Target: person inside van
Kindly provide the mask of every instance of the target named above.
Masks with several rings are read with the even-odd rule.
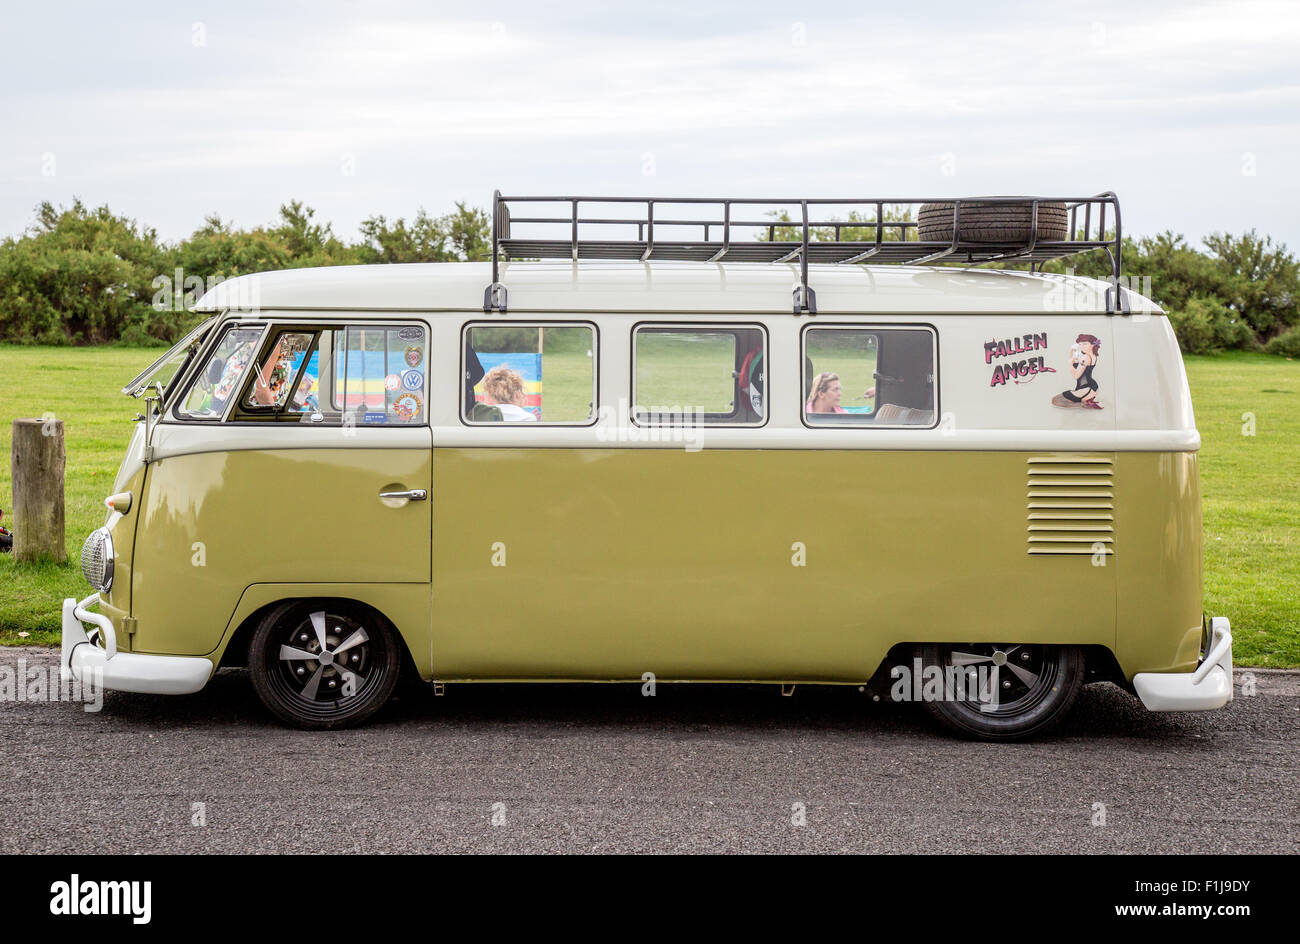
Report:
[[[498,408],[501,412],[503,420],[507,422],[537,422],[538,416],[524,407],[525,397],[524,380],[519,373],[505,366],[498,366],[487,372],[483,379],[484,403]]]
[[[284,385],[288,381],[290,373],[289,349],[286,343],[288,335],[281,335],[264,363],[255,372],[252,394],[253,402],[259,406],[273,406],[278,405]]]
[[[806,402],[805,409],[807,413],[842,413],[846,412],[840,405],[842,392],[840,380],[837,374],[828,371],[824,371],[817,374],[813,380],[808,401]]]
[[[831,372],[825,371],[815,375],[805,408],[806,413],[848,413],[841,405],[842,388],[838,375]],[[864,391],[864,397],[869,399],[875,396],[875,386]]]

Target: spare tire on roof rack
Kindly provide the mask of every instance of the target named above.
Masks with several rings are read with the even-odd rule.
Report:
[[[1031,238],[1033,214],[1032,202],[987,202],[962,200],[959,215],[960,241],[991,243],[1027,243]],[[952,242],[954,205],[950,202],[923,203],[918,210],[918,232],[921,241]],[[1064,202],[1040,202],[1037,207],[1037,239],[1044,241],[1062,241],[1068,238],[1068,222],[1066,206]]]

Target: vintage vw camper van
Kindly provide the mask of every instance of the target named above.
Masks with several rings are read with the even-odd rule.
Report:
[[[82,564],[95,593],[63,604],[64,673],[124,691],[182,694],[200,690],[219,666],[244,665],[269,712],[305,729],[361,723],[386,703],[402,671],[428,681],[726,682],[857,685],[886,698],[922,700],[939,721],[968,736],[1002,740],[1035,734],[1062,716],[1085,682],[1113,680],[1154,711],[1211,710],[1233,697],[1229,621],[1202,614],[1198,435],[1176,338],[1162,312],[1122,282],[1118,201],[1109,194],[1088,198],[1005,198],[923,203],[919,224],[866,200],[868,223],[842,224],[844,201],[802,201],[777,225],[742,201],[496,197],[491,262],[303,269],[246,276],[219,284],[197,303],[207,320],[123,390],[148,400]],[[1110,253],[1111,279],[1042,274],[1039,264],[1077,252]],[[994,261],[1026,263],[1030,271],[976,267]],[[1042,226],[1059,208],[1068,228]]]

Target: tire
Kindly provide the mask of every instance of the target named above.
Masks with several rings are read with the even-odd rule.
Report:
[[[1027,738],[1042,733],[1056,723],[1068,712],[1084,683],[1086,668],[1084,655],[1078,647],[1022,644],[926,644],[918,647],[917,654],[925,667],[938,666],[947,674],[949,667],[999,666],[996,676],[989,673],[984,677],[997,685],[997,705],[980,704],[972,691],[967,699],[948,698],[924,701],[927,711],[945,727],[966,737],[990,741],[1007,741]]]
[[[1030,239],[1033,206],[1030,202],[1011,204],[995,204],[962,201],[959,224],[961,240],[970,242],[1026,244]],[[921,241],[952,242],[954,203],[923,203],[918,210],[918,233]],[[1037,237],[1039,241],[1062,241],[1068,237],[1068,219],[1064,202],[1046,202],[1038,204]]]
[[[303,600],[284,603],[271,610],[260,622],[249,645],[248,665],[255,690],[265,706],[283,722],[302,729],[331,729],[361,724],[387,703],[397,683],[401,667],[401,651],[397,635],[383,618],[360,605],[338,600]],[[327,658],[319,656],[323,648]]]

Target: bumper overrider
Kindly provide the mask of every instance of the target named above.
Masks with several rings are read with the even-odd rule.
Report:
[[[213,663],[204,657],[142,654],[118,651],[115,632],[110,619],[103,614],[91,612],[86,608],[99,602],[98,593],[79,601],[67,597],[62,604],[62,632],[61,675],[63,679],[98,685],[103,689],[154,694],[188,694],[202,690],[213,672]],[[94,628],[88,633],[83,623],[91,623]],[[92,642],[92,635],[99,637]]]
[[[1226,617],[1215,617],[1211,619],[1210,638],[1205,657],[1194,671],[1189,673],[1138,673],[1133,678],[1133,686],[1145,707],[1152,711],[1196,711],[1217,709],[1233,699],[1232,639],[1229,621]]]

